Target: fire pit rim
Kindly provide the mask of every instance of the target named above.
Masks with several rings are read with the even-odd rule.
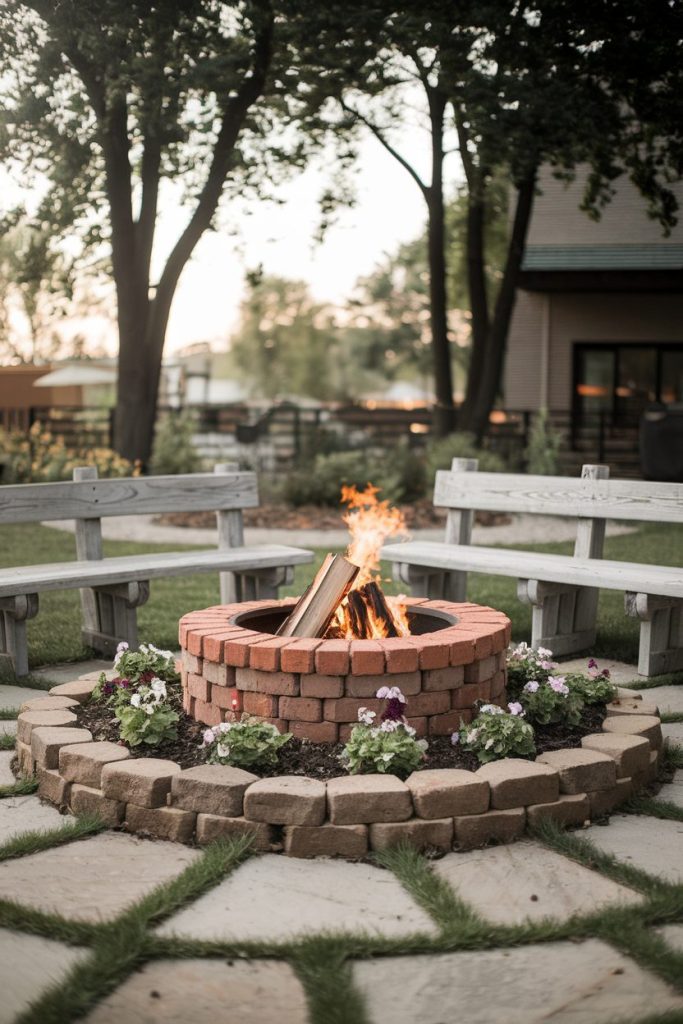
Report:
[[[285,619],[290,610],[297,601],[293,599],[291,605],[285,605],[283,601],[274,600],[270,602],[266,601],[260,602],[261,607],[255,609],[250,603],[240,610],[230,615],[227,619],[227,624],[231,626],[238,626],[245,629],[258,628],[262,635],[274,638],[278,635],[258,627],[258,620],[267,618],[273,615],[278,615]],[[424,608],[419,604],[408,602],[408,619],[431,619],[441,621],[443,625],[427,629],[420,633],[410,633],[410,637],[438,635],[443,631],[459,624],[460,617],[430,602],[428,608]],[[318,639],[322,643],[324,638],[307,638],[294,635],[288,638],[292,641],[300,639]]]

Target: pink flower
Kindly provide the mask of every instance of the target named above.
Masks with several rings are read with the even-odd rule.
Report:
[[[509,713],[515,716],[524,716],[524,710],[520,702],[509,702],[508,707]]]

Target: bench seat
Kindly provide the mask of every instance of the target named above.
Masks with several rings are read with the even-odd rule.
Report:
[[[587,586],[630,592],[646,593],[683,599],[683,568],[650,565],[602,559],[577,558],[569,555],[550,554],[492,547],[461,545],[424,541],[384,546],[381,553],[382,558],[395,563],[452,571],[460,570],[581,586]]]

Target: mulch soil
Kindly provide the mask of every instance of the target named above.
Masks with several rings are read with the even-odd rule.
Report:
[[[248,527],[259,528],[329,530],[342,530],[346,528],[342,518],[342,510],[332,508],[309,505],[295,508],[286,504],[266,504],[258,508],[244,510],[244,524]],[[405,517],[407,528],[411,530],[444,527],[446,510],[435,509],[430,499],[423,499],[411,504],[399,506]],[[154,520],[160,524],[190,528],[216,528],[215,513],[209,512],[167,513]],[[476,522],[480,525],[504,525],[510,522],[510,517],[506,514],[482,511],[476,513]]]
[[[324,780],[347,775],[339,760],[343,748],[341,744],[321,744],[293,738],[280,750],[278,766],[254,772],[263,777],[287,775],[302,776]],[[154,747],[143,745],[131,749],[131,755],[136,758],[153,756],[174,761],[184,769],[205,764],[205,754],[201,744],[205,726],[188,717],[182,709],[179,686],[170,699],[180,716],[177,738]],[[580,746],[582,736],[600,731],[605,715],[604,705],[585,707],[580,724],[574,727],[558,726],[535,726],[537,753]],[[430,738],[424,769],[453,768],[475,771],[480,765],[475,755],[451,744],[449,735]],[[102,703],[91,703],[80,706],[76,711],[80,725],[90,730],[94,740],[106,740],[118,743],[118,722],[113,716],[111,709]]]

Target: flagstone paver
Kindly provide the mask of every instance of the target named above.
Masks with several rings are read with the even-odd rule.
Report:
[[[85,1024],[187,1024],[287,1024],[308,1024],[308,1014],[304,991],[292,968],[286,963],[266,960],[249,962],[190,959],[158,962],[150,964],[127,980],[85,1019]]]
[[[469,952],[428,956],[379,958],[353,964],[353,980],[366,999],[371,1024],[444,1024],[455,1020],[475,1024],[542,1024],[613,1024],[615,1020],[634,1019],[683,1008],[683,997],[668,985],[601,941],[591,940],[581,943],[560,942],[502,950]]]
[[[488,920],[505,925],[521,924],[525,919],[537,920],[548,917],[564,920],[576,913],[587,912],[613,904],[628,905],[642,903],[642,896],[536,843],[524,842],[464,853],[452,853],[434,863],[434,870],[451,885],[458,895]]]
[[[643,700],[656,705],[662,714],[667,713],[679,713],[683,712],[683,685],[664,685],[666,686],[656,687],[642,691]]]
[[[13,786],[17,781],[11,769],[11,764],[15,755],[14,751],[8,751],[4,752],[0,752],[0,786]]]
[[[631,686],[635,688],[641,684],[644,678],[638,675],[637,666],[609,659],[598,658],[599,670],[609,669],[611,681],[620,686]],[[562,673],[579,672],[586,673],[589,657],[587,656],[565,660],[558,660]],[[644,699],[650,699],[644,695]]]
[[[391,937],[408,935],[416,932],[434,934],[436,930],[432,921],[407,894],[393,874],[368,864],[326,860],[308,861],[265,855],[246,862],[222,883],[163,924],[159,930],[160,934],[205,939],[282,940],[328,930],[354,932],[366,931]]]
[[[612,815],[608,827],[592,826],[583,832],[583,836],[594,843],[601,850],[652,875],[658,875],[673,883],[683,882],[683,822],[661,820],[639,815]]]
[[[69,919],[96,922],[109,919],[140,899],[158,885],[174,878],[199,857],[200,853],[180,844],[150,841],[108,832],[93,837],[0,863],[0,899],[13,899],[42,911],[58,913]]]
[[[36,936],[14,932],[0,928],[0,1024],[8,1024],[47,988],[53,984],[59,982],[76,963],[87,955],[87,951],[68,947],[58,942]]]
[[[0,800],[0,844],[4,844],[16,836],[29,831],[42,831],[56,829],[74,820],[72,818],[62,816],[57,809],[48,804],[41,802],[37,796],[29,796],[10,797]]]
[[[41,696],[41,694],[45,694],[44,690],[36,688],[4,684],[0,684],[0,709],[12,709],[19,708],[24,701],[30,700]]]
[[[683,770],[679,770],[674,773],[672,782],[662,786],[656,795],[656,799],[660,801],[672,802],[683,809]]]
[[[674,723],[662,723],[661,727],[663,738],[673,744],[683,746],[683,722],[676,722]]]
[[[657,929],[658,934],[671,946],[678,951],[683,952],[683,924],[673,924]]]

